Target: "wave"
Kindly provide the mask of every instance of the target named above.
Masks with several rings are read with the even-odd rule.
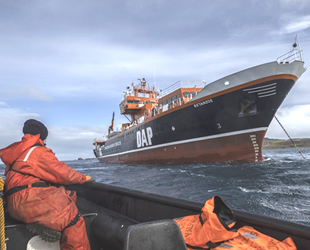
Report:
[[[236,187],[239,189],[243,192],[248,193],[271,193],[268,191],[264,191],[260,189],[249,189],[242,187]]]

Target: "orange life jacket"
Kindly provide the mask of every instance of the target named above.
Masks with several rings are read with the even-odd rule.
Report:
[[[288,250],[297,250],[292,238],[289,237],[282,241],[279,241],[269,236],[263,234],[259,232],[253,228],[249,226],[245,226],[237,230],[239,235],[232,239],[223,243],[214,249],[219,250],[225,250],[229,249],[234,250]]]
[[[248,226],[244,226],[235,231],[231,228],[237,223],[233,213],[230,209],[219,196],[214,196],[213,198],[207,201],[202,209],[200,214],[188,216],[175,220],[178,224],[181,230],[185,242],[187,246],[188,250],[197,249],[207,249],[226,250],[228,249],[235,250],[298,250],[297,249],[291,237],[289,237],[282,241],[279,241],[256,230],[252,227]]]
[[[219,196],[214,196],[213,198],[207,201],[202,209],[200,214],[188,216],[175,220],[178,224],[181,230],[184,240],[186,244],[189,249],[197,249],[197,247],[203,249],[213,248],[217,246],[216,243],[229,240],[239,235],[237,231],[231,228],[237,223],[232,211],[224,202]]]

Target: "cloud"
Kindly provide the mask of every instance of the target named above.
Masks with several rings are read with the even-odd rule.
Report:
[[[39,118],[39,114],[35,113],[28,113],[21,110],[21,109],[9,107],[6,103],[2,102],[0,102],[0,115],[0,139],[1,137],[0,144],[0,148],[1,148],[5,147],[12,143],[20,140],[23,135],[22,130],[23,125],[26,120],[32,118],[37,119]]]
[[[287,24],[280,30],[280,34],[285,34],[296,33],[303,30],[308,29],[310,26],[310,15],[305,16],[301,17],[296,20],[294,20]]]
[[[296,105],[288,107],[280,107],[276,114],[277,117],[280,122],[289,135],[293,138],[310,138],[310,103],[305,105]],[[271,123],[267,132],[266,137],[273,138],[277,138],[288,139],[287,135],[275,119],[273,119]]]
[[[94,139],[103,140],[103,136],[108,128],[106,127],[78,126],[52,126],[42,120],[39,114],[33,113],[28,113],[16,108],[9,107],[5,102],[0,102],[0,148],[3,148],[17,141],[20,141],[23,135],[22,130],[24,122],[30,118],[37,119],[43,122],[48,129],[49,133],[47,140],[47,146],[51,148],[56,154],[59,160],[69,160],[78,159],[79,157],[86,158],[90,158],[94,157],[92,143]]]
[[[41,91],[40,87],[36,86],[32,84],[26,84],[25,88],[21,89],[18,93],[18,94],[25,95],[29,96],[42,101],[52,101],[52,98],[46,95]]]
[[[20,100],[25,99],[37,100],[42,101],[51,101],[54,99],[53,98],[43,93],[43,92],[40,87],[34,84],[26,83],[27,84],[16,83],[8,85],[8,84],[4,83],[0,84],[3,88],[2,92],[3,98],[9,99],[12,98],[16,98]],[[23,80],[20,77],[19,80]]]
[[[49,131],[49,135],[47,139],[47,147],[50,147],[56,155],[60,160],[71,160],[81,158],[94,158],[93,150],[94,146],[92,144],[94,139],[103,140],[103,135],[105,131],[107,131],[108,127],[104,128],[105,127],[80,126],[48,126]]]
[[[8,107],[8,106],[5,102],[1,102],[0,100],[0,106],[3,106]]]

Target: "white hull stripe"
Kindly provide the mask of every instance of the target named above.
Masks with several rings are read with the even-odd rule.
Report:
[[[268,84],[263,86],[251,88],[245,89],[242,91],[246,91],[250,94],[255,93],[257,94],[259,98],[262,98],[274,95],[276,95],[276,91],[277,83],[275,82],[276,83]]]
[[[258,89],[260,89],[276,85],[278,83],[274,82],[276,83],[269,84],[262,86],[249,88],[247,89],[242,90],[244,91],[254,91],[252,90],[261,91]]]
[[[32,152],[37,146],[35,146],[31,148],[28,152],[23,161],[26,162],[27,161],[29,157]]]
[[[123,152],[107,155],[99,157],[97,158],[104,158],[116,156],[125,154],[134,153],[141,151],[149,150],[158,148],[176,145],[206,140],[219,138],[249,133],[257,132],[261,131],[265,131],[269,128],[267,127],[259,127],[261,128],[249,129],[240,131],[225,133],[219,135],[215,135],[202,137],[191,139],[183,140],[174,142],[166,143],[158,145],[146,147],[144,148],[131,150]]]
[[[274,95],[277,93],[270,93],[272,94],[264,95],[260,95],[257,97],[261,98]]]
[[[276,86],[275,86],[268,88],[264,88],[263,90],[265,91],[272,90],[276,89]],[[261,89],[259,90],[248,91],[248,93],[255,93],[263,91]]]

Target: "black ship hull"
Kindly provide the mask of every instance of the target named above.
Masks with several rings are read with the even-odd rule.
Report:
[[[228,161],[255,162],[263,160],[262,151],[263,140],[269,125],[278,109],[298,78],[304,72],[303,62],[298,65],[285,71],[281,67],[281,74],[269,75],[257,79],[252,72],[260,71],[263,66],[269,70],[273,64],[261,65],[218,80],[222,82],[236,82],[234,86],[207,93],[203,90],[193,99],[187,103],[164,112],[160,112],[155,116],[107,140],[101,150],[96,152],[97,158],[103,162],[132,162],[149,163],[172,162],[219,162]],[[238,82],[239,78],[251,79],[251,81],[246,81],[242,79]]]

